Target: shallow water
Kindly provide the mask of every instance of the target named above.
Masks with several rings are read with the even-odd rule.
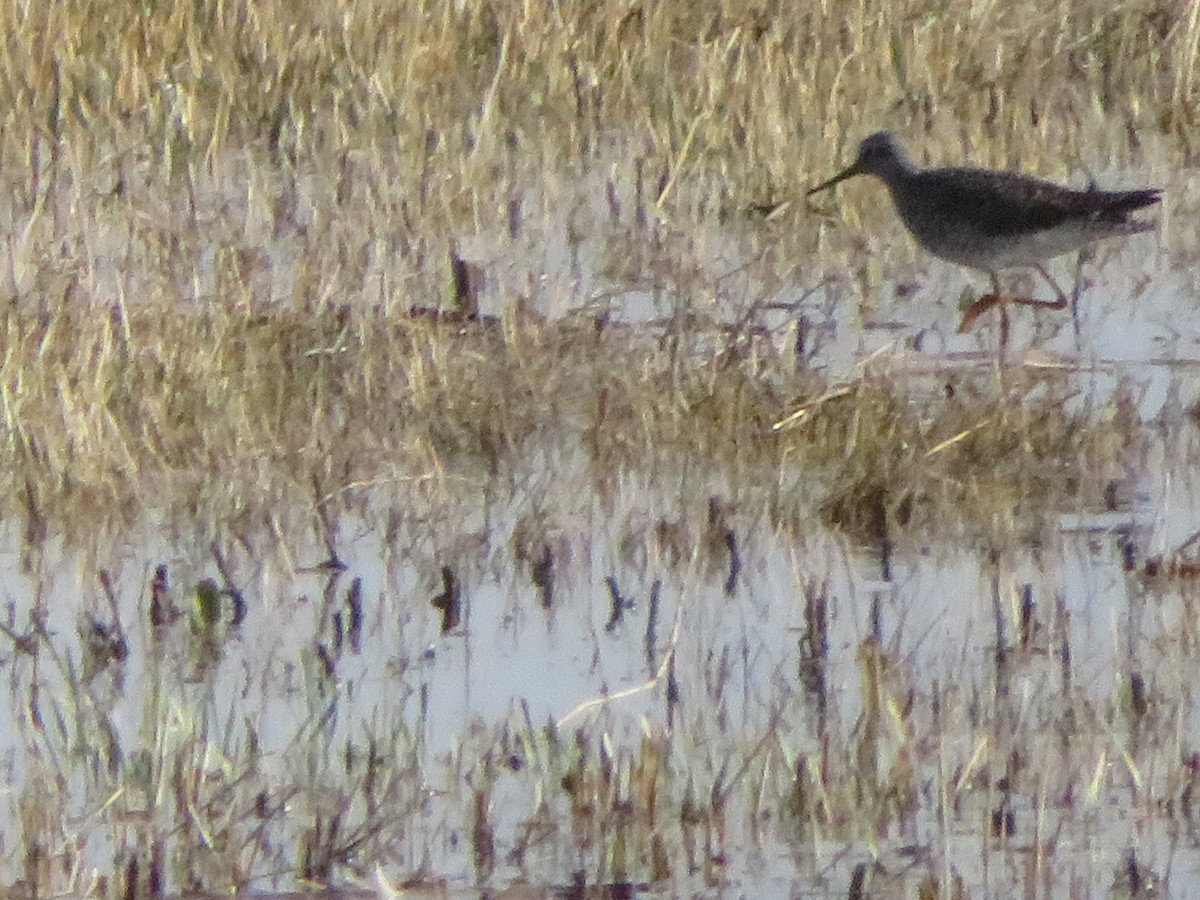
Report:
[[[9,636],[0,749],[9,788],[0,804],[0,838],[7,847],[41,846],[56,867],[43,884],[104,889],[89,878],[160,853],[171,891],[233,879],[257,891],[290,890],[307,858],[314,878],[378,893],[377,869],[394,885],[412,879],[468,896],[480,884],[650,881],[651,835],[662,837],[668,880],[638,895],[846,897],[858,866],[871,862],[872,896],[911,895],[921,878],[957,872],[973,896],[1108,896],[1136,864],[1166,881],[1165,896],[1200,895],[1192,804],[1200,714],[1191,684],[1200,638],[1193,573],[1146,578],[1146,561],[1171,554],[1200,529],[1193,406],[1200,395],[1200,329],[1195,320],[1196,275],[1168,255],[1169,214],[1162,243],[1147,235],[1100,251],[1089,268],[1076,339],[1069,316],[1016,310],[1011,361],[1070,387],[1068,404],[1096,415],[1126,403],[1144,426],[1109,507],[1062,510],[1048,533],[1015,518],[1012,542],[998,547],[902,532],[885,546],[862,547],[814,522],[800,534],[780,530],[732,484],[696,483],[685,470],[640,471],[600,487],[572,455],[545,447],[504,485],[396,503],[370,496],[330,528],[151,522],[96,549],[28,545],[12,523],[0,544]],[[896,222],[824,271],[785,260],[779,223],[676,224],[637,208],[628,170],[596,167],[581,179],[543,179],[522,198],[524,217],[514,236],[464,236],[458,252],[486,273],[481,306],[496,314],[515,296],[550,318],[603,315],[647,328],[687,315],[701,332],[738,321],[761,342],[767,364],[805,364],[837,382],[872,364],[917,390],[995,365],[995,322],[957,335],[958,300],[979,284],[971,275],[913,254]],[[299,248],[248,200],[231,214],[268,260],[257,287],[273,302],[287,302]],[[214,621],[198,621],[193,587],[204,577],[239,592],[246,618],[223,596]],[[138,276],[114,265],[99,237],[93,287],[134,294]],[[154,571],[165,565],[179,620],[150,624]],[[460,585],[460,620],[442,633],[443,567]],[[364,292],[389,296],[387,251],[376,246]],[[28,853],[0,862],[0,882],[32,879]],[[211,258],[196,260],[196,301],[213,292]],[[664,759],[649,802],[641,779],[656,751]],[[564,781],[597,777],[591,808]],[[124,658],[95,634],[124,636]],[[317,217],[316,200],[298,204],[305,225]],[[333,547],[344,570],[320,569]],[[16,638],[33,634],[37,654],[26,654]],[[111,573],[111,602],[98,576]]]
[[[176,585],[215,573],[204,549],[145,536],[109,562],[117,611],[130,645],[126,661],[107,665],[78,691],[103,710],[125,763],[155,749],[148,723],[162,715],[156,741],[170,745],[173,730],[206,735],[215,778],[255,735],[258,775],[266,791],[338,783],[339,753],[369,734],[397,734],[425,775],[386,866],[394,873],[430,872],[464,889],[478,877],[460,824],[487,747],[499,747],[495,723],[526,717],[536,727],[558,721],[561,733],[602,734],[613,758],[633,760],[644,734],[660,734],[700,784],[713,779],[727,761],[753,760],[769,797],[788,783],[787,767],[837,746],[865,749],[863,727],[899,729],[871,753],[906,753],[920,783],[932,785],[980,759],[1020,755],[1012,835],[989,839],[979,826],[997,791],[964,785],[949,821],[925,792],[900,831],[868,839],[851,819],[843,836],[795,842],[796,831],[770,800],[754,815],[741,791],[731,793],[719,878],[725,889],[767,896],[842,895],[856,865],[879,852],[881,870],[901,879],[925,870],[911,859],[941,859],[986,896],[1004,896],[1025,878],[1034,832],[1055,837],[1045,865],[1052,884],[1085,886],[1083,896],[1104,894],[1131,848],[1150,871],[1170,874],[1171,896],[1186,896],[1200,885],[1200,872],[1159,804],[1173,802],[1200,723],[1188,676],[1199,636],[1188,582],[1152,587],[1124,569],[1121,537],[1148,548],[1167,541],[1165,478],[1140,482],[1138,505],[1110,515],[1070,515],[1048,543],[994,554],[903,539],[891,552],[891,579],[882,579],[877,549],[860,549],[816,527],[800,541],[730,510],[726,519],[742,564],[731,584],[728,543],[713,538],[701,499],[664,496],[654,480],[627,479],[610,507],[584,501],[558,520],[553,604],[549,608],[510,548],[523,503],[470,515],[489,524],[464,550],[432,556],[384,544],[379,523],[344,521],[335,542],[345,573],[297,572],[294,564],[319,561],[321,548],[252,557],[241,548],[226,551],[248,609],[244,622],[198,652],[186,620],[155,630],[146,621],[152,571],[165,563]],[[80,610],[111,620],[93,567],[60,550],[23,575],[15,558],[5,566],[11,628],[20,632],[37,602],[50,644],[77,660]],[[11,805],[18,801],[31,772],[22,748],[58,745],[30,720],[30,681],[39,684],[43,720],[71,709],[45,698],[72,695],[61,667],[12,656],[4,716],[22,725],[6,734]],[[490,824],[502,849],[536,807],[526,761],[494,776]],[[827,655],[819,664],[820,686],[801,676],[806,597],[827,600]],[[354,579],[361,579],[363,626],[357,651],[346,636],[339,652],[332,623]],[[461,580],[462,620],[445,635],[432,599],[444,564]],[[533,868],[551,883],[569,883],[577,851],[564,830]],[[865,653],[887,661],[882,721],[864,714],[876,695],[863,681]],[[85,817],[103,798],[86,789],[63,799],[67,814]],[[675,703],[668,704],[665,680],[646,688],[667,654],[674,654]],[[1146,683],[1148,712],[1131,716],[1128,684],[1134,672]],[[652,511],[670,509],[678,529],[668,546]],[[489,876],[500,885],[529,871],[500,862]],[[614,624],[610,576],[629,603]],[[83,846],[84,858],[103,866],[106,841]],[[641,686],[642,691],[581,709],[585,702]],[[1032,618],[1021,643],[1021,602],[1027,595]],[[287,857],[287,817],[272,826]],[[298,828],[319,790],[292,811]],[[10,804],[5,830],[12,835],[20,816]],[[657,581],[659,601],[652,624],[650,594]],[[335,671],[322,675],[319,645]],[[1062,730],[1063,715],[1077,719],[1073,734]]]

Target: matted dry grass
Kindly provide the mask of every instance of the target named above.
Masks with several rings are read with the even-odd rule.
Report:
[[[781,527],[821,511],[829,524],[870,540],[880,507],[922,524],[921,533],[980,527],[989,533],[1023,503],[1025,514],[1099,505],[1111,479],[1120,478],[1137,425],[1130,410],[1071,411],[1069,387],[1038,377],[1000,389],[992,372],[955,376],[957,396],[946,400],[935,381],[922,387],[878,362],[857,380],[830,390],[819,377],[777,355],[689,351],[689,332],[674,335],[649,327],[509,321],[448,322],[330,308],[249,316],[202,309],[179,315],[152,304],[107,313],[66,302],[47,312],[9,306],[0,318],[6,348],[1,366],[10,501],[43,531],[46,519],[69,532],[127,528],[154,509],[277,516],[289,509],[377,496],[381,499],[477,490],[490,480],[505,483],[537,452],[561,461],[562,476],[596,484],[623,471],[657,472],[685,466],[698,480],[730,485],[747,509],[772,510]]]

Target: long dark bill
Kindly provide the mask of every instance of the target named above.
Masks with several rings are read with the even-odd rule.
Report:
[[[805,195],[808,196],[830,188],[847,179],[862,173],[858,161],[840,173],[828,180],[809,190]]]

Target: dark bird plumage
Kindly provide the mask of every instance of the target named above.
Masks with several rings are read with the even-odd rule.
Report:
[[[863,140],[856,161],[841,173],[807,192],[811,195],[859,174],[872,174],[884,182],[906,227],[929,252],[951,261],[988,272],[1019,266],[1032,266],[1105,238],[1138,233],[1154,228],[1152,224],[1129,218],[1132,212],[1159,202],[1161,192],[1155,188],[1126,191],[1078,190],[1020,174],[972,168],[920,169],[911,164],[903,149],[890,134],[882,131]]]

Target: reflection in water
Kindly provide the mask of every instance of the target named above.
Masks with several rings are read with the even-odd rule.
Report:
[[[830,274],[788,244],[818,231],[783,217],[770,222],[654,219],[627,169],[598,164],[569,182],[541,172],[512,202],[507,237],[465,236],[451,255],[456,288],[491,318],[483,340],[460,347],[435,330],[405,333],[416,374],[449,391],[426,400],[434,421],[456,400],[478,434],[441,433],[437,450],[404,503],[326,472],[314,534],[239,510],[216,539],[146,517],[116,545],[89,554],[60,547],[32,495],[25,533],[10,521],[4,541],[6,730],[0,740],[9,789],[0,805],[1,882],[41,894],[292,888],[305,881],[387,892],[388,886],[564,885],[563,897],[596,885],[765,896],[980,892],[1092,895],[1169,876],[1169,891],[1196,893],[1196,863],[1174,849],[1191,821],[1198,781],[1193,533],[1196,503],[1195,336],[1177,314],[1187,275],[1144,272],[1124,249],[1099,261],[1082,310],[1084,363],[1060,323],[1022,317],[1012,343],[1031,348],[1020,391],[990,373],[995,335],[951,333],[962,277],[944,269],[861,270],[850,252]],[[224,245],[259,259],[238,288],[249,309],[237,338],[273,358],[280,348],[253,342],[261,315],[296,316],[294,378],[346,359],[352,329],[363,343],[386,328],[360,319],[379,304],[394,320],[415,295],[437,296],[431,249],[398,260],[368,222],[307,268],[322,222],[280,233],[242,175],[217,167],[198,197],[207,230],[182,287],[180,307],[223,296],[213,255]],[[638,382],[679,400],[672,420],[647,424],[627,395],[589,382],[564,451],[537,416],[499,467],[501,441],[472,406],[474,379],[523,370],[477,364],[493,355],[541,352],[581,381],[606,370],[582,364],[640,340],[655,376]],[[164,289],[121,244],[109,210],[85,244],[97,296],[132,296]],[[1109,431],[1116,473],[1096,473],[1090,452],[1046,410],[1134,424]],[[340,307],[323,321],[291,306],[301,276],[325,263]],[[973,526],[934,520],[913,490],[972,506]],[[1058,483],[1090,476],[1106,485],[1103,511]],[[825,429],[824,455],[785,442],[788,428]],[[941,391],[952,414],[939,432],[921,398]],[[764,409],[739,410],[738,380],[763,387]],[[717,451],[684,425],[703,416],[721,426]],[[340,261],[362,257],[361,289],[350,297]],[[680,390],[680,359],[701,359],[704,378]],[[871,440],[902,461],[886,470],[861,447]],[[803,375],[823,384],[815,398],[792,393]],[[996,473],[999,486],[962,477],[965,466]],[[900,468],[925,474],[914,490],[894,479]],[[523,315],[532,334],[505,344]],[[528,410],[548,405],[544,393],[521,398]],[[543,322],[586,323],[560,335]],[[1013,456],[1032,470],[1005,477]],[[303,419],[307,394],[287,412]],[[573,341],[565,363],[554,341]],[[299,174],[300,194],[320,191]]]
[[[454,552],[442,518],[425,554],[392,552],[399,535],[366,516],[337,523],[337,567],[297,568],[286,553],[199,552],[147,536],[119,554],[101,578],[73,554],[48,555],[27,577],[8,567],[10,657],[6,748],[11,789],[2,830],[60,862],[70,841],[83,863],[107,871],[115,854],[169,884],[218,883],[236,873],[257,890],[290,886],[292,872],[311,880],[370,883],[375,859],[395,882],[434,874],[449,884],[593,881],[756,885],[771,895],[847,889],[875,847],[869,877],[1018,885],[1035,853],[1050,878],[1103,891],[1136,853],[1138,873],[1168,869],[1173,821],[1161,804],[1189,802],[1198,719],[1188,677],[1198,634],[1188,577],[1155,580],[1127,567],[1122,541],[1148,546],[1161,538],[1138,511],[1074,521],[1030,545],[949,548],[900,529],[893,533],[886,579],[877,556],[815,526],[798,539],[724,498],[662,493],[664,482],[627,475],[600,505],[586,490],[559,496],[554,528],[532,553],[516,537],[527,523],[521,501],[466,514],[490,521],[486,538]],[[61,880],[32,860],[13,879]],[[1172,888],[1195,883],[1196,871],[1173,861]],[[45,818],[31,812],[57,780]]]

